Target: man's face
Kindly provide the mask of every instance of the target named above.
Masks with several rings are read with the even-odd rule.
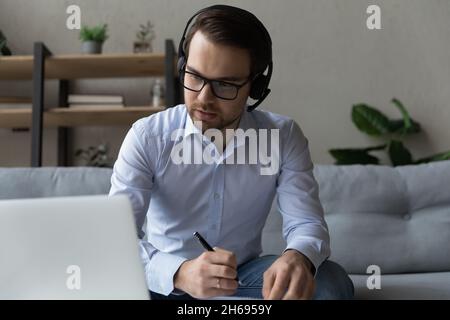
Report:
[[[250,73],[251,62],[249,52],[245,49],[213,43],[209,40],[198,30],[194,35],[190,43],[186,71],[190,72],[211,80],[220,80],[230,83],[240,85],[246,82],[249,77]],[[184,88],[184,96],[188,111],[192,121],[201,121],[203,131],[211,128],[215,128],[221,130],[230,127],[235,127],[240,115],[244,110],[249,93],[250,87],[250,81],[241,87],[235,100],[226,100],[216,97],[212,91],[211,84],[206,84],[200,92],[195,92]]]

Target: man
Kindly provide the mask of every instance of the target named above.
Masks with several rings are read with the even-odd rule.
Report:
[[[249,96],[258,100],[257,105],[267,96],[272,65],[270,37],[261,22],[249,12],[229,6],[213,6],[202,10],[189,21],[180,44],[180,77],[184,87],[185,105],[179,105],[136,122],[126,136],[115,164],[110,195],[121,193],[127,194],[132,202],[141,243],[141,253],[152,298],[206,298],[229,295],[271,299],[336,299],[352,297],[353,287],[344,270],[336,264],[326,260],[330,253],[328,231],[318,196],[318,187],[312,172],[313,168],[306,140],[297,124],[287,117],[259,110],[251,111],[255,106],[246,107]],[[286,250],[279,256],[259,257],[261,250],[261,232],[276,193],[278,197],[278,208],[283,218],[283,234],[287,242]],[[261,157],[258,163],[248,163],[249,157],[263,154],[261,141],[270,144],[271,162],[279,163],[272,172],[263,171],[268,155]],[[206,253],[192,235],[198,230],[215,249]],[[257,134],[257,139],[243,139],[237,139],[238,133],[249,132]],[[249,156],[245,164],[234,160],[237,153]],[[201,162],[180,161],[191,160],[192,152],[195,156],[202,155]],[[269,142],[264,135],[269,131],[274,132]],[[188,25],[195,16],[195,20],[185,38]],[[146,238],[142,228],[146,219]],[[215,160],[206,162],[205,155]]]

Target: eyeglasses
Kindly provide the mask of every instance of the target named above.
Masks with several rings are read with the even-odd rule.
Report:
[[[194,73],[184,70],[181,71],[180,78],[181,82],[186,89],[196,92],[200,92],[204,87],[208,83],[209,83],[213,94],[217,97],[221,99],[228,100],[233,100],[237,97],[239,90],[246,84],[251,80],[247,79],[244,83],[240,84],[234,84],[229,82],[217,80],[211,80]]]

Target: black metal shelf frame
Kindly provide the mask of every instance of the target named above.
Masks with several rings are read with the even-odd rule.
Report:
[[[41,42],[34,43],[33,78],[32,112],[31,135],[31,167],[42,167],[43,121],[45,96],[44,92],[45,86],[45,66],[46,58],[52,55],[51,51]],[[173,40],[167,39],[165,42],[165,72],[164,70],[166,94],[165,97],[167,106],[172,107],[181,102],[181,87],[178,80],[176,65],[176,54]],[[68,166],[70,161],[69,152],[71,145],[70,133],[71,129],[66,127],[57,127],[57,146],[58,150],[57,157],[57,166]],[[58,79],[59,85],[58,99],[59,107],[68,107],[68,96],[70,89],[70,82],[66,79]]]

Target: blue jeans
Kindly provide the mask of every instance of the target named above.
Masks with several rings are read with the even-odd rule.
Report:
[[[354,294],[354,289],[353,284],[345,271],[341,266],[334,262],[325,260],[318,269],[315,279],[316,285],[316,289],[313,298],[315,300],[329,300],[352,299]],[[273,255],[269,255],[260,257],[243,264],[238,267],[238,275],[242,284],[233,296],[240,297],[248,297],[262,299],[263,274],[279,256]],[[152,292],[150,292],[152,299],[194,299],[188,295],[172,295],[166,296]]]

